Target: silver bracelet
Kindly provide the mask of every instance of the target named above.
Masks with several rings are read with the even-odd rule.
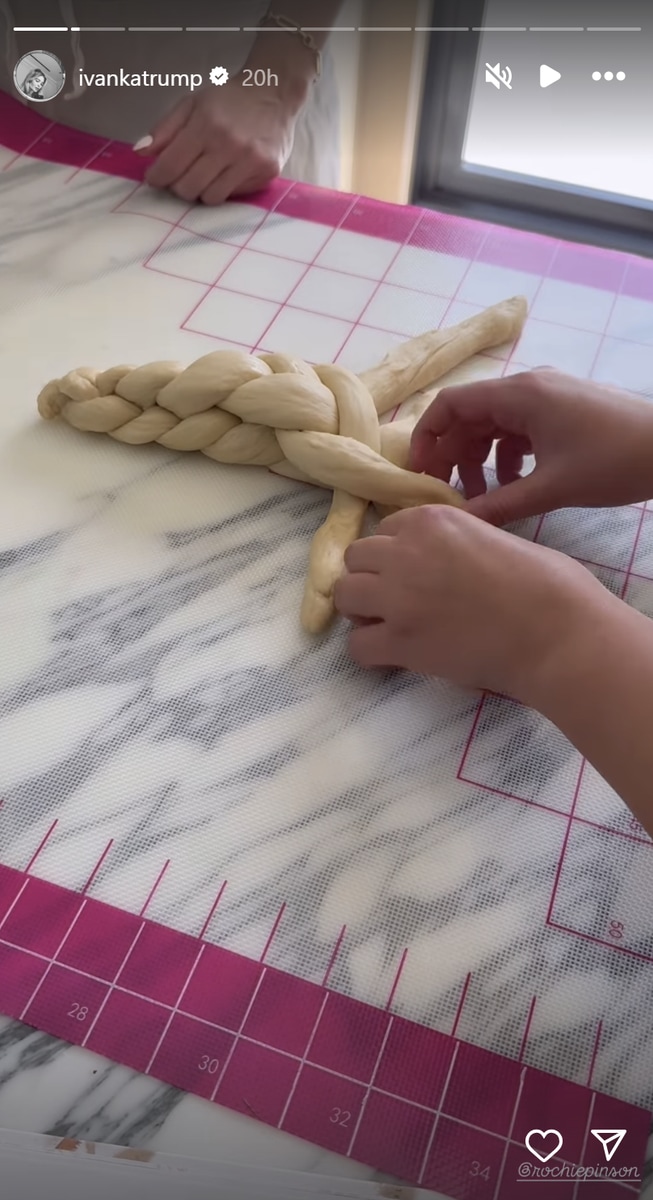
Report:
[[[264,26],[265,23],[270,23],[281,29],[294,33],[299,36],[303,44],[314,55],[316,67],[316,77],[320,78],[321,72],[321,62],[322,58],[321,53],[310,33],[298,27],[295,22],[281,14],[270,11],[268,11],[260,22],[260,26]]]

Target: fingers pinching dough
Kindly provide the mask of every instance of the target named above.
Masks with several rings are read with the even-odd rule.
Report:
[[[274,472],[334,491],[328,517],[313,538],[300,617],[307,632],[318,633],[328,627],[334,612],[333,592],[348,544],[360,536],[369,502],[385,510],[428,504],[462,504],[459,493],[441,481],[407,470],[410,435],[415,417],[380,427],[378,418],[480,351],[515,339],[525,325],[527,302],[519,296],[486,310],[453,327],[424,334],[393,348],[380,365],[357,376],[343,366],[330,364],[313,366],[289,355],[220,350],[204,356],[187,367],[175,362],[155,362],[136,367],[120,365],[101,372],[85,366],[45,385],[37,400],[40,415],[45,419],[61,417],[78,430],[104,433],[125,444],[156,442],[173,450],[197,450],[220,463],[267,466]]]

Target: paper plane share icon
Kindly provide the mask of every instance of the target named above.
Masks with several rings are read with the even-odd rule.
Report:
[[[627,1130],[623,1129],[613,1129],[609,1130],[601,1129],[592,1129],[591,1133],[602,1145],[606,1161],[610,1162],[626,1134]]]

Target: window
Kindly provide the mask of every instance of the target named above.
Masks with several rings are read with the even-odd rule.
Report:
[[[631,0],[476,0],[434,4],[413,191],[414,202],[587,241],[653,255],[653,5]]]

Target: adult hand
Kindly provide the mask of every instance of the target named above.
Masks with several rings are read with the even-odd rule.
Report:
[[[335,601],[338,611],[356,624],[349,641],[351,656],[363,667],[399,667],[423,674],[441,676],[459,685],[501,691],[527,703],[535,703],[545,675],[557,661],[567,662],[580,653],[588,630],[596,628],[607,606],[620,604],[583,566],[557,552],[531,543],[485,523],[459,509],[447,506],[424,506],[395,513],[380,523],[377,535],[354,542],[345,553],[346,572],[336,585]]]
[[[562,507],[599,507],[633,503],[653,496],[653,405],[631,394],[544,368],[507,377],[442,389],[415,427],[411,444],[410,467],[449,482],[454,467],[458,468],[469,512],[497,526]],[[488,494],[483,466],[495,441],[498,488]],[[535,470],[522,477],[525,456],[535,455]]]
[[[199,200],[208,205],[219,205],[235,194],[246,194],[262,189],[281,172],[292,150],[295,123],[301,106],[294,98],[270,89],[243,87],[241,78],[237,75],[220,88],[202,89],[184,98],[152,131],[152,142],[141,151],[155,159],[146,176],[147,183],[158,188],[169,188],[175,195],[188,202]]]

